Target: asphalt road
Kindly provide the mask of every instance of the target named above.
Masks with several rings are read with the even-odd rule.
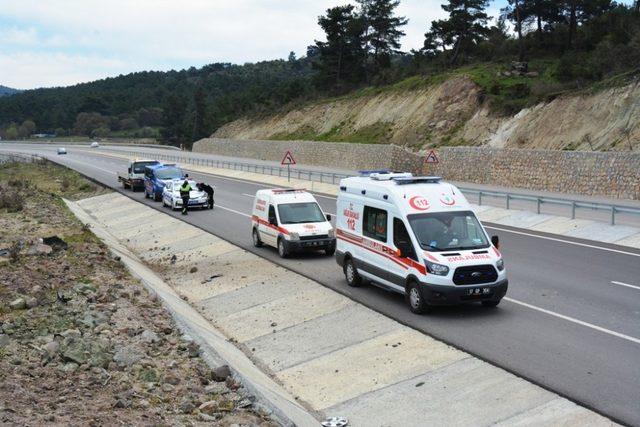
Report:
[[[510,282],[509,293],[497,309],[488,309],[475,305],[441,308],[427,316],[417,316],[410,313],[401,297],[370,286],[355,289],[347,287],[341,271],[333,259],[320,254],[307,254],[282,261],[272,248],[252,248],[249,218],[253,194],[264,185],[210,175],[190,173],[193,178],[216,185],[216,209],[212,211],[195,211],[186,217],[164,208],[164,211],[317,281],[417,330],[444,341],[623,423],[640,426],[640,251],[603,244],[562,238],[550,239],[539,233],[486,224],[489,232],[499,234]],[[70,148],[67,156],[55,156],[55,147],[0,144],[0,151],[19,148],[23,152],[38,152],[112,187],[141,202],[162,209],[161,204],[144,199],[142,192],[123,191],[117,182],[116,172],[125,167],[126,161],[102,156],[87,148]],[[335,213],[335,199],[323,196],[317,199],[328,213]]]

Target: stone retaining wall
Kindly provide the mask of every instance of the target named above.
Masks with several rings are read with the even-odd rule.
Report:
[[[423,164],[422,157],[397,146],[301,141],[236,140],[216,138],[208,138],[195,142],[193,151],[236,157],[280,161],[287,150],[292,150],[298,164],[324,166],[333,169],[355,170],[385,168],[442,176],[448,180],[536,190],[613,197],[624,199],[640,199],[640,153],[624,152],[582,152],[485,148],[475,147],[445,147],[437,150],[438,164]]]
[[[624,152],[582,152],[539,150],[498,149],[471,147],[447,147],[436,151],[440,162],[436,164],[425,164],[423,173],[443,176],[450,180],[545,191],[569,193],[627,199],[640,199],[640,153]]]

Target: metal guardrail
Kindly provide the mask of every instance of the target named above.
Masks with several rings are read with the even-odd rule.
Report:
[[[595,211],[606,211],[610,213],[610,224],[615,226],[616,214],[621,213],[625,213],[640,216],[640,208],[601,203],[596,203],[541,196],[531,196],[506,192],[501,192],[471,189],[470,188],[458,187],[462,192],[477,195],[478,205],[482,205],[482,197],[486,196],[505,199],[505,205],[506,209],[510,209],[510,202],[513,200],[520,200],[534,202],[536,205],[536,212],[540,215],[542,204],[553,205],[560,205],[570,207],[571,219],[576,219],[576,209],[587,209]]]
[[[570,207],[570,219],[576,219],[576,210],[581,209],[610,212],[610,224],[615,226],[617,214],[622,213],[640,216],[640,208],[601,203],[595,203],[568,199],[540,196],[532,196],[506,192],[488,191],[462,187],[457,187],[464,193],[477,195],[478,206],[483,204],[483,196],[505,199],[505,209],[510,209],[511,201],[521,200],[536,203],[536,213],[540,214],[543,205],[557,205]],[[197,165],[228,169],[286,177],[288,168],[276,166],[191,157],[187,155],[180,156],[163,154],[156,154],[145,152],[132,152],[120,150],[134,156],[149,157],[159,160],[174,162],[182,162]],[[338,184],[340,180],[353,175],[301,169],[296,168],[291,170],[291,176],[296,179],[333,184]]]
[[[139,157],[149,158],[171,162],[179,162],[202,166],[206,166],[227,169],[256,173],[282,177],[287,177],[288,171],[286,167],[238,162],[222,160],[163,154],[158,154],[146,152],[136,152],[126,151],[128,154]],[[351,176],[352,175],[294,168],[290,170],[291,177],[296,179],[337,185],[341,179]],[[123,149],[119,151],[125,152]]]

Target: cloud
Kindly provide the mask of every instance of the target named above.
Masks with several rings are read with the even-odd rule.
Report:
[[[132,64],[115,59],[109,59],[97,56],[91,56],[69,55],[61,53],[49,54],[17,53],[15,54],[0,54],[0,79],[3,85],[20,89],[35,88],[43,86],[66,86],[130,72]]]
[[[316,20],[327,8],[350,2],[347,0],[68,0],[0,0],[0,84],[17,86],[22,88],[70,84],[110,75],[145,70],[163,70],[196,67],[215,62],[245,63],[286,57],[292,49],[299,56],[305,55],[307,46],[317,39],[324,39]],[[424,35],[431,21],[446,16],[440,5],[445,0],[401,0],[397,13],[410,19],[404,30],[407,34],[402,40],[402,50],[421,48]],[[492,3],[491,12],[495,12],[506,0]],[[37,68],[38,63],[47,64],[47,68]],[[8,63],[14,68],[5,68]]]

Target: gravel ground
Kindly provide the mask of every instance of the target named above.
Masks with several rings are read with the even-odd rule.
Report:
[[[36,165],[12,165],[0,166],[0,328],[0,425],[40,425],[44,424],[85,425],[196,425],[209,423],[224,426],[271,426],[276,424],[253,407],[253,398],[233,380],[227,367],[212,369],[199,357],[199,348],[179,331],[168,313],[142,285],[130,276],[118,259],[113,258],[102,243],[67,211],[59,197],[82,198],[106,191],[67,170],[50,164]]]

